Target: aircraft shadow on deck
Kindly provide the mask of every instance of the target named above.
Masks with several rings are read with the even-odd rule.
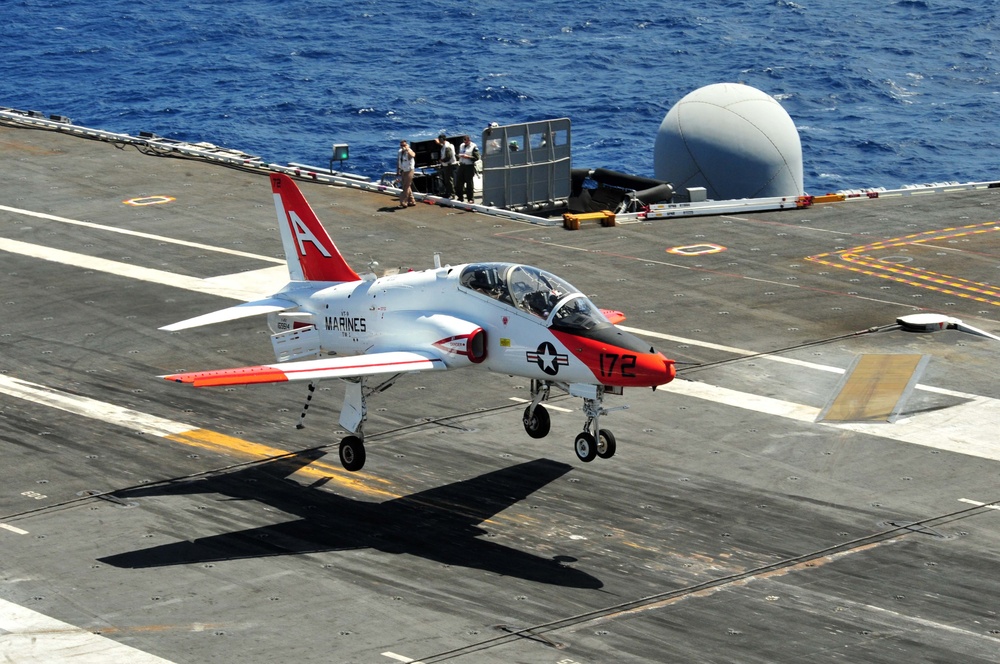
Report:
[[[604,585],[598,578],[563,564],[574,559],[561,556],[546,558],[483,539],[480,524],[567,473],[572,466],[545,459],[534,460],[433,489],[379,503],[354,500],[318,488],[323,480],[307,486],[287,478],[298,470],[325,455],[324,451],[309,451],[206,478],[120,492],[116,495],[124,500],[156,495],[220,494],[236,500],[254,500],[300,518],[296,520],[157,546],[100,558],[101,562],[117,567],[137,569],[285,555],[371,549],[394,554],[408,554],[447,565],[470,568],[541,583],[570,587],[597,589]]]

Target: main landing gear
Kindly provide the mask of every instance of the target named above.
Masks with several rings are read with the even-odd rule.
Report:
[[[571,395],[583,398],[583,411],[587,418],[583,431],[576,436],[572,446],[579,461],[589,462],[597,458],[608,459],[616,454],[616,438],[610,431],[599,427],[600,418],[610,412],[628,408],[624,406],[609,409],[603,407],[603,397],[607,393],[621,394],[616,389],[598,385],[555,383],[550,381],[532,380],[531,385],[531,402],[524,410],[522,422],[528,435],[537,439],[543,438],[549,434],[551,427],[551,416],[541,402],[548,399],[551,387],[555,386]],[[343,379],[346,386],[344,402],[340,415],[340,425],[350,433],[341,440],[339,447],[339,456],[344,469],[353,472],[361,470],[366,462],[363,427],[367,413],[366,401],[368,397],[388,389],[402,374],[396,374],[374,387],[367,386],[367,377]],[[304,428],[303,421],[316,389],[315,384],[310,383],[308,396],[296,428]]]
[[[363,467],[366,460],[366,453],[362,437],[354,435],[349,435],[341,440],[339,451],[340,460],[343,466],[346,470],[354,472],[359,470]]]
[[[366,377],[351,379],[343,379],[346,385],[344,402],[340,416],[340,424],[351,433],[341,440],[339,447],[339,456],[344,469],[353,472],[363,469],[366,459],[366,453],[364,442],[363,424],[367,416],[366,399],[374,394],[384,391],[394,384],[401,374],[396,374],[374,387],[368,387]],[[303,408],[297,428],[304,428],[303,422],[316,388],[314,383],[310,383],[306,403]]]
[[[613,409],[604,409],[603,404],[604,386],[566,385],[561,387],[574,396],[581,396],[584,400],[583,412],[588,417],[583,431],[574,439],[574,453],[583,462],[590,462],[596,458],[609,459],[616,453],[616,440],[611,431],[599,428],[599,418],[611,411],[626,408],[626,406]],[[540,403],[548,398],[551,386],[550,382],[533,380],[531,384],[532,401],[525,409],[522,420],[526,433],[533,438],[539,439],[544,437],[549,433],[551,426],[551,419],[547,409]]]

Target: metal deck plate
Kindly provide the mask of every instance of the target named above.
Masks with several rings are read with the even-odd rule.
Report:
[[[821,413],[817,421],[840,422],[860,422],[895,421],[928,361],[925,356],[914,354],[868,354],[857,357],[828,404]]]

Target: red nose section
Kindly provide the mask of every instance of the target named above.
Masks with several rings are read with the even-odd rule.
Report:
[[[650,387],[666,384],[675,378],[676,372],[674,361],[655,351],[631,335],[622,335],[621,339],[626,340],[630,347],[623,347],[610,343],[606,340],[569,334],[553,330],[553,334],[581,361],[592,371],[596,380],[602,384],[611,386]],[[636,348],[643,348],[642,352]]]
[[[661,352],[638,354],[636,360],[636,368],[633,372],[634,376],[621,376],[624,382],[605,383],[613,385],[652,387],[665,384],[673,380],[676,375],[676,371],[674,361],[665,357]]]

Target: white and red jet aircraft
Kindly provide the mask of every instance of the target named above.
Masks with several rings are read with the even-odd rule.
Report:
[[[339,423],[351,433],[340,443],[340,459],[346,470],[357,471],[364,465],[363,424],[366,418],[366,398],[391,386],[403,373],[475,367],[531,379],[531,401],[522,415],[527,435],[541,439],[550,431],[550,416],[542,404],[554,387],[584,399],[585,429],[575,439],[574,450],[581,461],[612,457],[616,440],[608,430],[599,428],[604,394],[621,394],[625,386],[654,388],[675,378],[674,362],[612,323],[625,319],[620,313],[599,310],[586,296],[563,279],[541,269],[520,264],[489,262],[440,267],[388,276],[358,275],[346,262],[292,179],[280,173],[271,175],[273,196],[291,281],[274,295],[169,325],[160,329],[173,331],[267,313],[277,363],[267,365],[168,375],[163,378],[199,387],[309,380],[310,396],[318,379],[343,378],[347,386]],[[387,379],[370,387],[368,380],[377,375]]]

